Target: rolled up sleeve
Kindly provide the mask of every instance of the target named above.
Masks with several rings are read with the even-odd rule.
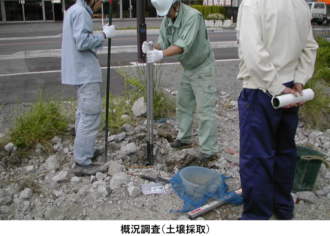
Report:
[[[197,35],[200,29],[200,22],[202,18],[199,14],[195,14],[189,19],[184,23],[180,31],[179,38],[174,44],[175,45],[183,49],[183,54],[189,52],[195,41]]]
[[[86,20],[86,17],[91,17],[89,16],[84,15],[84,13],[78,13],[72,20],[72,25],[73,37],[75,41],[77,50],[79,51],[83,51],[95,48],[102,44],[104,40],[104,37],[99,34],[96,36],[93,35],[93,29],[88,29],[90,28]]]
[[[242,11],[241,20],[241,25],[239,34],[239,38],[240,50],[245,64],[248,72],[251,78],[258,88],[268,90],[270,94],[274,95],[279,94],[286,88],[281,83],[277,73],[275,66],[271,62],[269,53],[266,49],[264,44],[262,40],[261,24],[261,20],[256,11],[256,9],[250,6],[243,6],[244,10]]]

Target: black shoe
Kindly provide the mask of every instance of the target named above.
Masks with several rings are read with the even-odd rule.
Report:
[[[219,155],[215,154],[211,155],[205,153],[201,153],[200,155],[200,159],[201,159],[209,163],[212,162],[216,161],[220,158]]]
[[[291,220],[295,217],[294,216],[293,214],[291,218],[286,218],[279,215],[275,213],[274,214],[274,215],[277,221],[278,220]]]
[[[92,162],[97,162],[97,157],[98,157],[104,153],[104,149],[95,149],[95,151],[93,157],[91,158]]]
[[[241,221],[241,218],[230,218],[226,220],[222,220],[225,221],[230,221],[237,222]]]
[[[104,173],[108,171],[106,170],[109,169],[105,166],[102,166],[92,163],[88,165],[81,165],[77,163],[76,163],[74,168],[74,172],[75,176],[81,176],[85,175],[89,176],[94,175],[98,172]]]
[[[189,143],[184,143],[179,140],[174,141],[176,142],[171,143],[171,147],[177,149],[183,149],[192,147],[192,143],[188,144]]]

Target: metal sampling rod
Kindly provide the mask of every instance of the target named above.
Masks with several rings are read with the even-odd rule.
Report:
[[[108,41],[107,68],[107,76],[106,95],[106,112],[105,131],[105,153],[104,151],[105,158],[105,162],[107,162],[107,154],[108,136],[108,126],[109,108],[109,102],[110,84],[110,67],[111,61],[110,63],[111,55],[111,38],[109,38]],[[109,25],[113,24],[112,23],[113,2],[113,0],[109,0]]]
[[[147,164],[145,165],[149,166],[154,165],[153,152],[153,63],[147,63],[146,65],[146,69],[147,89]],[[150,42],[149,43],[150,50],[153,50],[153,44],[154,43]]]

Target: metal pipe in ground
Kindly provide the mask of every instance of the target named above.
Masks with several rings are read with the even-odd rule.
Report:
[[[146,63],[146,69],[147,89],[147,162],[146,166],[150,166],[154,165],[153,150],[153,63]],[[149,43],[150,50],[153,50],[153,44],[154,43],[150,42]]]

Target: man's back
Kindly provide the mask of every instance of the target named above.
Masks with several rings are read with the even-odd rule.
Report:
[[[61,66],[62,70],[62,83],[65,84],[77,85],[81,84],[98,82],[102,82],[102,76],[98,59],[96,55],[95,48],[100,45],[101,45],[104,40],[102,35],[93,36],[93,22],[90,15],[92,12],[91,10],[83,0],[78,0],[74,5],[70,7],[65,16],[63,23],[62,50]]]
[[[312,33],[310,19],[310,11],[307,3],[303,0],[247,0],[243,0],[240,6],[237,27],[237,35],[239,42],[239,51],[240,57],[243,61],[238,79],[253,76],[257,77],[272,76],[267,74],[268,63],[275,67],[280,82],[283,83],[294,80],[294,73],[304,49],[310,43],[315,44]],[[262,66],[263,61],[265,68],[261,68],[266,74],[260,73],[255,74],[251,70],[260,64]],[[261,88],[268,89],[269,83]],[[312,75],[309,72],[308,76]]]

